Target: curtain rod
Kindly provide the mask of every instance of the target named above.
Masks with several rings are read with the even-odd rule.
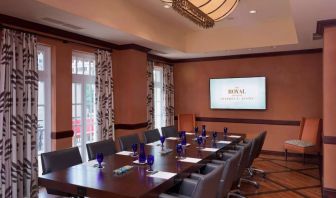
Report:
[[[100,46],[83,42],[78,41],[71,39],[66,38],[59,36],[52,35],[50,34],[44,33],[37,31],[16,26],[8,25],[4,24],[0,24],[0,28],[2,29],[4,28],[11,29],[16,31],[20,31],[25,33],[34,34],[41,37],[53,39],[58,40],[64,42],[66,42],[78,44],[94,48],[102,50],[112,51],[114,49],[110,48],[107,48]]]

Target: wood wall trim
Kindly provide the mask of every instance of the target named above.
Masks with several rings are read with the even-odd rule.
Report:
[[[148,126],[148,122],[144,122],[142,123],[126,124],[115,124],[115,128],[116,130],[119,129],[128,130],[132,130],[146,128]]]
[[[74,133],[74,131],[72,130],[67,130],[69,131],[64,131],[52,132],[51,135],[51,139],[60,139],[73,137]]]
[[[259,119],[255,119],[237,118],[228,118],[210,117],[196,117],[196,121],[207,122],[216,122],[235,123],[254,124],[276,125],[295,126],[300,126],[300,121],[288,120],[277,120]],[[175,116],[175,120],[177,120],[177,116]]]
[[[262,149],[261,154],[272,155],[279,156],[283,156],[285,160],[285,152],[283,151],[273,151],[267,150],[263,150]],[[288,156],[289,157],[295,157],[302,158],[302,154],[296,153],[290,153],[289,151]],[[315,154],[314,154],[305,154],[305,157],[310,158],[315,158],[319,156]]]
[[[323,136],[323,143],[326,144],[336,144],[336,136]]]
[[[322,191],[323,195],[323,198],[335,198],[336,196],[336,189],[328,188],[323,188],[323,193]]]
[[[127,50],[131,49],[144,52],[146,53],[150,51],[151,49],[140,45],[134,44],[127,44],[123,45],[120,45],[115,48],[118,50]]]
[[[327,27],[336,26],[336,19],[330,19],[326,20],[323,20],[317,21],[316,32],[315,34],[319,35],[323,37],[324,31],[325,28]]]
[[[236,55],[224,56],[208,57],[200,58],[180,59],[176,60],[172,60],[173,63],[178,63],[193,62],[212,61],[224,60],[235,59],[254,58],[266,57],[281,56],[290,55],[305,54],[320,53],[323,51],[322,48],[315,48],[317,49],[312,49],[296,50],[288,51],[270,52],[262,53],[248,54]]]
[[[172,64],[174,62],[170,59],[159,56],[151,54],[148,54],[147,57],[147,59],[151,60],[155,62],[160,62],[168,64]]]

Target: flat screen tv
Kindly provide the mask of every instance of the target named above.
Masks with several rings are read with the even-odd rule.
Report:
[[[238,109],[247,110],[266,110],[266,77],[245,77],[243,78],[216,78],[210,79],[210,109],[231,109],[240,110]]]

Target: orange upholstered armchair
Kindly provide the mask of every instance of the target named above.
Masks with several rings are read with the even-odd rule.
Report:
[[[300,139],[291,140],[287,140],[284,145],[285,151],[286,161],[287,159],[288,151],[294,151],[295,153],[299,153],[303,154],[303,160],[305,160],[305,154],[308,153],[316,153],[320,154],[321,146],[320,141],[321,143],[321,138],[322,120],[319,118],[303,118],[300,125]]]
[[[195,126],[195,114],[178,114],[178,131],[193,131]]]

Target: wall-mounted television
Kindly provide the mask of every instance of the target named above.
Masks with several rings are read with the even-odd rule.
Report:
[[[245,77],[243,78],[214,78],[210,79],[210,109],[229,109],[240,110],[238,109],[247,110],[266,110],[266,77]]]

